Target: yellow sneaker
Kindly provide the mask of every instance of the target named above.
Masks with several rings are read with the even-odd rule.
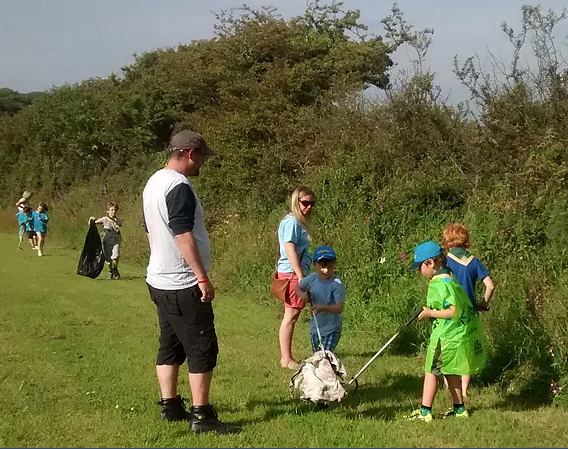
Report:
[[[409,415],[407,415],[403,416],[404,419],[411,420],[420,420],[429,423],[433,421],[433,417],[431,412],[425,412],[427,413],[422,412],[420,408],[415,410]]]
[[[460,411],[456,411],[452,408],[449,409],[449,410],[442,414],[440,415],[441,419],[444,419],[452,417],[461,418],[469,418],[469,414],[467,410],[464,407],[464,409]]]

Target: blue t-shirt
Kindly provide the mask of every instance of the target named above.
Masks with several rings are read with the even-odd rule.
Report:
[[[47,231],[47,223],[49,220],[48,214],[45,212],[41,212],[40,214],[37,210],[32,212],[33,218],[33,227],[34,231],[44,233],[48,232]]]
[[[311,289],[312,305],[333,305],[337,303],[344,302],[346,290],[345,287],[335,275],[332,279],[323,281],[319,277],[317,273],[313,273],[300,281],[299,285],[304,290]],[[342,315],[324,312],[320,312],[316,316],[317,321],[322,337],[335,332],[341,332],[342,328]],[[314,319],[312,315],[310,330],[311,334],[317,335]]]
[[[29,214],[26,215],[26,231],[34,231],[33,224],[34,221],[33,214],[30,210]]]
[[[18,212],[16,215],[18,222],[18,226],[21,227],[26,224],[27,216],[26,214],[22,212]]]
[[[477,306],[475,295],[475,287],[477,280],[481,280],[490,275],[489,271],[480,260],[473,256],[460,258],[459,261],[454,260],[451,254],[448,254],[447,261],[447,265],[452,271],[455,278],[465,291],[474,306]]]
[[[295,244],[295,249],[298,256],[301,260],[301,266],[305,277],[310,271],[311,261],[311,257],[308,250],[309,246],[309,239],[306,231],[301,224],[291,213],[284,217],[280,223],[278,231],[280,250],[280,257],[277,264],[277,272],[291,273],[294,271],[290,263],[286,254],[285,243],[291,242]]]

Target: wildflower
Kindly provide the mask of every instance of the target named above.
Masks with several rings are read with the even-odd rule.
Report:
[[[404,263],[406,260],[406,255],[404,251],[401,251],[400,256],[401,259]]]
[[[385,257],[381,257],[379,261],[379,263],[383,264],[384,262],[385,264],[386,259]]]

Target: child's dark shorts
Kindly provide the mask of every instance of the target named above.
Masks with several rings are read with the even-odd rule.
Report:
[[[218,344],[214,324],[214,315],[211,302],[201,302],[201,291],[197,285],[192,287],[179,290],[161,290],[148,285],[151,299],[157,305],[160,329],[160,345],[156,361],[156,365],[169,365],[176,364],[181,365],[187,359],[190,374],[211,372],[216,365],[218,350]]]
[[[442,375],[441,369],[443,365],[442,364],[442,355],[441,346],[440,342],[438,342],[432,362],[430,369],[431,374],[438,376]]]
[[[27,235],[28,239],[33,239],[36,235],[35,231],[31,230],[33,231],[27,231]]]

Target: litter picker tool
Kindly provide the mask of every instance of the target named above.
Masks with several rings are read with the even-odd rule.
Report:
[[[388,347],[391,342],[395,340],[402,331],[405,328],[414,322],[422,311],[424,309],[421,307],[416,310],[404,325],[399,328],[399,329],[374,355],[360,370],[357,374],[354,375],[348,383],[348,386],[355,382],[357,389],[358,384],[356,378],[362,374],[381,353]]]

